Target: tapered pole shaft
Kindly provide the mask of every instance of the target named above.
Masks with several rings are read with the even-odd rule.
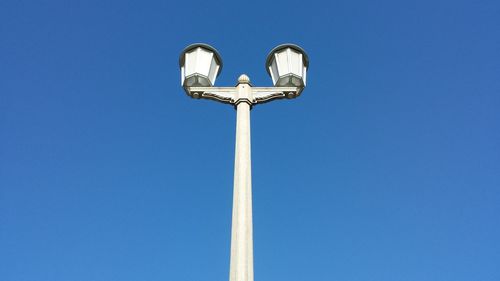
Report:
[[[246,102],[241,102],[236,105],[237,113],[236,138],[234,177],[233,206],[232,221],[231,249],[230,268],[230,281],[254,281],[253,262],[253,242],[252,209],[251,161],[250,113],[250,104]]]

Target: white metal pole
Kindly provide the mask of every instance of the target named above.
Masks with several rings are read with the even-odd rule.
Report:
[[[232,224],[230,271],[230,281],[254,281],[253,262],[253,244],[252,209],[251,163],[250,113],[251,107],[250,103],[243,99],[238,102],[236,106],[237,112],[236,137],[235,158]],[[237,85],[239,98],[246,97],[251,93],[251,86],[247,83]]]

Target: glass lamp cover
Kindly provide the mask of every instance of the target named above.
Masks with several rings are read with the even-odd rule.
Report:
[[[222,68],[222,61],[217,51],[211,46],[204,44],[194,44],[187,47],[181,54],[179,62],[181,70],[181,84],[185,87],[204,87],[213,86],[218,75]]]
[[[280,86],[285,87],[289,86],[294,87],[305,87],[306,83],[307,71],[309,63],[307,55],[303,49],[293,44],[284,44],[273,49],[269,55],[266,62],[266,68],[272,79],[274,85],[280,87]]]

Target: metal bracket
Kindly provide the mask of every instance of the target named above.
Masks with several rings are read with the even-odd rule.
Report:
[[[193,98],[198,99],[202,98],[209,99],[224,103],[229,103],[227,104],[233,103],[233,99],[236,94],[236,87],[186,87],[185,89],[187,94]]]
[[[256,87],[252,89],[252,95],[254,99],[255,104],[268,102],[272,100],[278,99],[289,98],[293,98],[299,93],[299,89],[295,87]]]
[[[300,88],[294,87],[251,87],[249,84],[245,84],[250,87],[250,89],[246,88],[249,94],[243,94],[240,84],[235,87],[186,87],[185,89],[187,94],[193,98],[198,99],[209,99],[223,103],[235,105],[241,102],[246,102],[251,104],[249,105],[254,105],[268,102],[277,99],[294,98],[300,94]]]

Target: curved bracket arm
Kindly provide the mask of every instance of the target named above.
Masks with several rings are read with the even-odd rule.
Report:
[[[294,87],[251,87],[251,90],[245,93],[238,93],[238,87],[186,87],[185,89],[187,94],[193,98],[198,99],[208,99],[228,104],[237,104],[238,101],[245,100],[253,104],[262,104],[276,99],[293,98],[297,97],[300,93],[300,88]]]
[[[234,98],[236,95],[236,89],[233,87],[186,87],[185,89],[188,95],[193,98],[200,99],[200,98],[213,100],[216,101],[228,104],[234,104]]]
[[[252,88],[253,100],[255,104],[265,103],[276,99],[293,98],[297,96],[299,92],[299,89],[295,87],[256,87]]]

